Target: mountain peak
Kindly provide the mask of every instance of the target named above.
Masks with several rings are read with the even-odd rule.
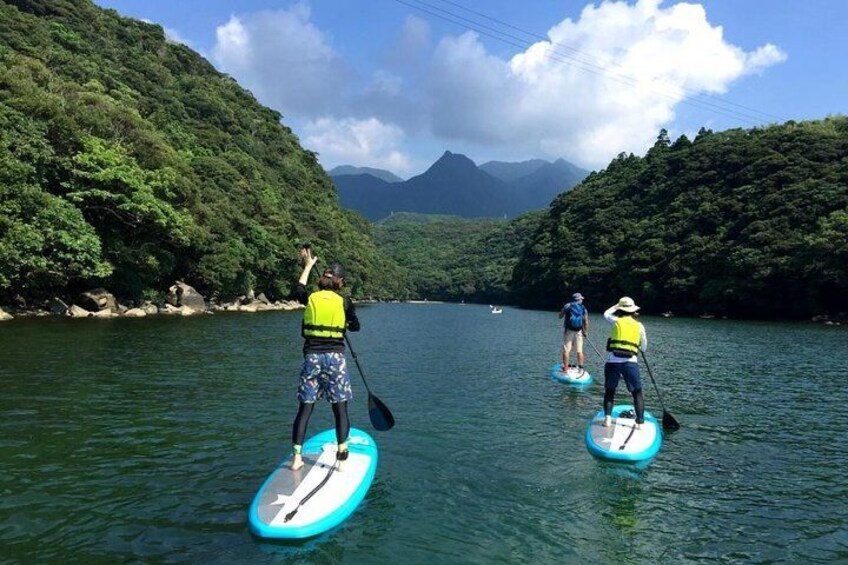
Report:
[[[443,155],[427,170],[425,174],[428,173],[437,172],[445,170],[477,170],[477,166],[471,159],[464,155],[457,153],[453,153],[449,151],[445,151]]]

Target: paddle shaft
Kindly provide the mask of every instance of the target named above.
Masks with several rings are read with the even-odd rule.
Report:
[[[372,395],[369,387],[363,370],[359,362],[358,357],[353,348],[347,335],[345,334],[344,338],[354,360],[360,375],[362,379],[369,396]]]
[[[643,350],[642,350],[640,346],[639,350],[645,363],[649,375],[659,400],[661,406],[664,412],[666,411],[663,401],[651,369]]]
[[[355,361],[358,370],[368,393],[368,397],[369,417],[374,428],[380,431],[389,431],[394,425],[394,418],[387,406],[380,401],[371,391],[369,387],[363,371],[357,356],[350,343],[349,340],[345,334],[345,340]]]
[[[602,361],[605,361],[604,357],[591,340],[589,340],[588,336],[589,335],[585,336],[586,341],[589,343],[598,356]]]

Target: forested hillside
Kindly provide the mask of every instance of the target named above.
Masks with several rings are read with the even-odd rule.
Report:
[[[577,189],[556,199],[521,256],[512,281],[516,299],[526,305],[553,307],[574,289],[586,294],[597,310],[626,293],[651,312],[670,309],[677,313],[709,313],[734,317],[790,318],[848,311],[848,117],[833,117],[825,120],[715,133],[703,129],[692,142],[683,136],[672,144],[664,131],[644,158],[621,154],[604,171],[591,174]]]
[[[386,255],[407,269],[413,296],[433,300],[445,300],[477,302],[509,302],[509,281],[521,247],[537,227],[544,212],[536,211],[509,221],[493,219],[469,219],[446,216],[397,213],[374,226],[379,247]]]
[[[40,297],[102,284],[125,298],[154,294],[181,277],[206,294],[235,295],[254,287],[276,297],[286,294],[298,270],[297,244],[308,238],[323,258],[348,264],[355,293],[370,296],[403,296],[406,282],[397,267],[376,253],[370,226],[360,215],[341,209],[331,182],[312,153],[301,148],[294,134],[280,123],[280,114],[258,104],[251,94],[185,46],[167,42],[159,26],[121,17],[114,11],[100,9],[87,0],[1,0],[0,5],[0,303],[13,296]]]

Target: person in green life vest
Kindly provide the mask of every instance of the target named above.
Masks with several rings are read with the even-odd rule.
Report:
[[[636,415],[636,424],[639,429],[644,421],[644,400],[638,362],[638,351],[647,349],[647,339],[644,326],[634,319],[639,308],[631,298],[625,296],[604,312],[604,318],[614,325],[606,348],[609,353],[604,367],[605,381],[605,393],[603,403],[605,417],[603,425],[607,427],[612,426],[611,417],[615,394],[619,381],[623,378],[627,387],[633,398]]]
[[[347,440],[350,428],[347,405],[352,398],[351,384],[345,356],[345,344],[344,337],[346,330],[359,331],[360,325],[351,299],[338,293],[345,283],[345,273],[341,265],[335,263],[326,268],[317,282],[319,290],[310,294],[305,290],[309,275],[318,259],[308,246],[300,251],[305,263],[294,293],[294,298],[306,306],[302,323],[303,349],[304,359],[297,396],[299,406],[292,430],[293,456],[291,466],[294,471],[303,466],[301,451],[309,419],[316,401],[324,397],[331,403],[335,424],[337,443],[337,463],[339,470],[348,456]]]
[[[559,314],[559,318],[564,320],[564,336],[562,366],[562,371],[567,371],[569,367],[569,362],[572,346],[576,351],[577,367],[582,372],[585,367],[585,355],[583,351],[583,340],[589,330],[589,318],[587,309],[583,304],[584,297],[581,293],[577,292],[572,295],[572,301],[565,304]]]

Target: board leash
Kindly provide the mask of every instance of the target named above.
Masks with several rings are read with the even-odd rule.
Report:
[[[634,423],[629,434],[625,440],[619,448],[619,450],[624,450],[627,444],[634,434],[637,427],[637,423]]]
[[[336,469],[336,465],[333,464],[324,479],[309,493],[299,502],[295,509],[285,516],[284,523],[289,522],[297,513],[300,508],[315,494],[326,484]]]

